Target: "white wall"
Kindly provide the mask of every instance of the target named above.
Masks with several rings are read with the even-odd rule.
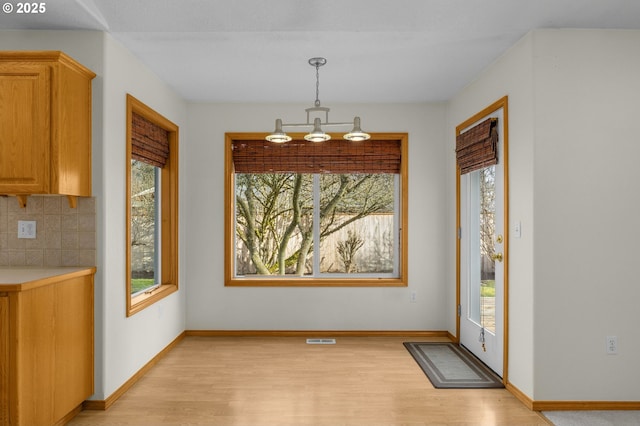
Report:
[[[522,237],[516,240],[510,231],[508,260],[510,266],[508,279],[509,291],[509,319],[508,380],[527,395],[533,394],[533,291],[533,177],[532,173],[533,131],[533,81],[532,77],[531,36],[526,36],[475,80],[450,101],[447,114],[447,127],[449,178],[448,185],[449,229],[455,230],[455,211],[456,207],[455,192],[455,128],[459,124],[504,96],[508,96],[509,202],[511,231],[516,220],[522,223]],[[449,239],[449,271],[452,275],[450,281],[455,280],[455,240]],[[455,333],[455,316],[453,319],[452,329]],[[455,300],[455,293],[450,296]]]
[[[535,400],[640,400],[640,332],[637,327],[640,322],[640,281],[638,277],[640,229],[640,187],[636,160],[640,155],[640,137],[637,129],[640,112],[640,31],[549,30],[534,32],[535,128],[534,162],[535,268],[534,330]],[[605,355],[605,339],[607,335],[618,335],[619,355]]]
[[[62,50],[96,73],[93,84],[93,194],[96,198],[97,222],[97,270],[95,284],[95,393],[92,398],[102,400],[111,394],[184,330],[185,295],[186,289],[184,268],[181,269],[181,290],[129,319],[125,314],[125,163],[125,129],[126,93],[129,92],[180,126],[181,140],[186,140],[186,105],[168,87],[109,36],[100,32],[74,31],[1,31],[0,50]],[[181,263],[184,263],[185,239],[180,239]],[[180,192],[184,194],[185,180],[180,181]],[[184,210],[184,197],[180,208]],[[181,221],[181,232],[185,225]]]
[[[640,139],[636,130],[640,107],[636,99],[640,93],[640,31],[560,30],[541,30],[530,33],[452,100],[448,110],[447,139],[454,145],[454,126],[503,95],[509,95],[509,162],[511,231],[516,220],[522,222],[522,239],[510,238],[509,315],[509,381],[535,401],[640,401],[640,370],[636,367],[640,354],[639,312],[640,286],[637,277],[640,195],[634,158],[640,155]],[[605,355],[606,335],[618,335],[619,355]],[[447,200],[450,211],[455,212],[455,198]],[[454,168],[454,158],[450,155],[450,169]],[[454,245],[448,253],[456,254]]]
[[[184,255],[186,248],[184,221],[181,216],[179,234],[179,291],[127,319],[125,302],[126,292],[126,262],[125,257],[126,231],[126,93],[130,94],[179,126],[180,155],[188,143],[187,133],[186,104],[161,80],[109,35],[105,35],[104,110],[104,135],[101,156],[104,167],[103,186],[100,190],[101,208],[104,214],[101,243],[104,287],[103,291],[104,375],[103,395],[95,395],[99,400],[111,394],[181,333],[185,324],[185,296],[187,289]],[[179,189],[181,214],[186,210],[187,186],[183,171],[187,169],[184,158],[180,158],[180,176]]]
[[[371,132],[409,132],[409,288],[298,288],[278,287],[258,288],[224,287],[223,268],[224,133],[229,132],[271,132],[275,118],[281,117],[287,121],[304,120],[304,109],[310,105],[229,105],[189,104],[189,143],[184,152],[189,166],[186,172],[189,183],[187,218],[187,234],[188,244],[187,263],[189,287],[187,297],[187,329],[227,330],[443,330],[454,306],[447,306],[445,299],[446,254],[442,247],[447,237],[445,226],[447,213],[443,206],[446,200],[444,152],[444,105],[332,105],[331,118],[340,122],[354,115],[361,115],[363,128]],[[416,291],[417,303],[409,303],[410,291]]]

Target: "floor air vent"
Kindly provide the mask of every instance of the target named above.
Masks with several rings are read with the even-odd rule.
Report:
[[[332,338],[327,338],[323,339],[307,339],[306,342],[308,344],[318,344],[322,345],[331,344],[336,344],[336,340]]]

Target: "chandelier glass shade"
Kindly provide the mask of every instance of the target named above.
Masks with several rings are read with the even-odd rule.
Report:
[[[360,117],[355,116],[352,122],[329,122],[329,108],[321,106],[319,98],[319,67],[326,64],[326,59],[319,57],[310,58],[308,63],[316,68],[316,97],[314,106],[306,109],[307,119],[305,123],[283,123],[281,119],[276,119],[275,124],[275,130],[264,138],[268,141],[278,143],[286,143],[293,139],[284,132],[283,128],[294,128],[299,127],[311,129],[309,133],[304,136],[305,140],[313,142],[322,142],[330,140],[331,136],[322,129],[329,127],[341,127],[352,126],[352,130],[344,135],[343,138],[350,141],[362,141],[370,139],[370,135],[362,131],[360,121]],[[311,119],[312,115],[324,113],[324,121],[318,116],[314,117],[312,123]]]

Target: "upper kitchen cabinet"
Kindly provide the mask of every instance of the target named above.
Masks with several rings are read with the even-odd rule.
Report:
[[[68,195],[71,206],[75,206],[75,196],[91,196],[91,82],[96,74],[62,52],[58,51],[0,51],[0,194],[15,195],[24,208],[28,194],[53,194]]]

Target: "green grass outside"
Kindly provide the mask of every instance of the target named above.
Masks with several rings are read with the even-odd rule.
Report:
[[[485,280],[481,281],[481,297],[495,297],[495,281],[493,280]]]
[[[140,278],[136,279],[131,279],[131,294],[136,293],[152,286],[155,284],[155,280],[152,278]]]

